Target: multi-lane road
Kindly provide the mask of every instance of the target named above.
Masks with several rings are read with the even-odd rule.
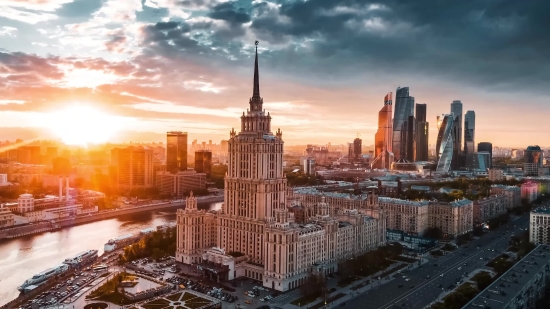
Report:
[[[524,215],[503,225],[497,229],[480,237],[444,256],[439,258],[427,258],[431,261],[404,274],[409,279],[408,281],[400,276],[383,285],[371,289],[346,302],[345,308],[374,308],[378,309],[401,308],[420,309],[428,306],[439,297],[444,290],[454,285],[465,275],[483,267],[486,263],[500,254],[509,247],[508,243],[512,234],[517,234],[529,226],[529,213]]]

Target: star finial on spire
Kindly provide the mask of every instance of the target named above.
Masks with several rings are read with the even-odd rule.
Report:
[[[260,97],[259,83],[259,79],[258,60],[258,52],[257,52],[259,41],[255,41],[256,50],[255,53],[255,59],[254,76],[253,95],[253,97]]]

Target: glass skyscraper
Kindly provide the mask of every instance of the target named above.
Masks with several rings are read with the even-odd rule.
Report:
[[[427,106],[426,104],[416,104],[416,136],[415,138],[416,142],[415,153],[416,161],[428,161],[428,151],[429,129],[429,124],[430,123],[426,122]]]
[[[452,160],[451,165],[452,169],[458,170],[459,166],[459,154],[461,154],[462,142],[463,120],[463,106],[461,100],[454,100],[451,104],[451,113],[453,116],[454,126],[453,130],[454,140],[455,145],[454,146],[454,151]]]
[[[468,154],[476,152],[475,147],[475,112],[473,111],[467,111],[465,115],[464,128],[464,153]]]
[[[454,139],[454,127],[455,129],[454,121],[456,118],[452,114],[442,115],[442,118],[438,118],[439,129],[436,147],[437,163],[436,172],[444,173],[448,173],[451,169],[451,163],[453,158],[455,142]]]
[[[528,146],[524,153],[524,162],[523,166],[524,170],[524,176],[539,176],[539,168],[543,166],[543,152],[539,146]]]
[[[392,148],[395,160],[407,159],[407,147],[405,139],[407,135],[407,130],[406,123],[410,116],[414,116],[414,97],[409,96],[409,87],[398,87],[396,93],[396,100],[394,109],[395,109],[393,121],[393,133],[392,140],[393,146]]]
[[[488,152],[489,154],[489,168],[492,168],[492,143],[488,142],[480,142],[482,143],[478,143],[477,151],[480,152]]]
[[[171,173],[176,173],[180,171],[187,171],[187,132],[173,131],[171,132],[167,132],[167,139],[166,162],[166,170]]]
[[[379,112],[378,125],[378,129],[375,135],[375,158],[372,164],[372,168],[385,169],[390,169],[393,160],[392,145],[392,93],[390,92],[384,97],[384,105]]]

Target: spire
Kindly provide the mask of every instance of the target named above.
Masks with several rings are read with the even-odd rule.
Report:
[[[259,81],[258,62],[258,56],[257,47],[259,43],[259,41],[255,41],[256,48],[255,55],[254,77],[253,92],[253,97],[260,97]]]

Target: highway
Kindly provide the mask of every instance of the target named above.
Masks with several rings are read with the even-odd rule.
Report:
[[[502,253],[509,247],[508,243],[512,234],[517,234],[529,226],[529,212],[480,237],[442,257],[438,258],[428,257],[429,262],[404,274],[410,280],[408,281],[400,276],[382,285],[369,290],[346,302],[344,306],[348,308],[374,308],[378,309],[401,308],[419,309],[427,307],[447,288],[455,287],[457,281],[461,280],[462,276],[482,267],[489,261]]]

